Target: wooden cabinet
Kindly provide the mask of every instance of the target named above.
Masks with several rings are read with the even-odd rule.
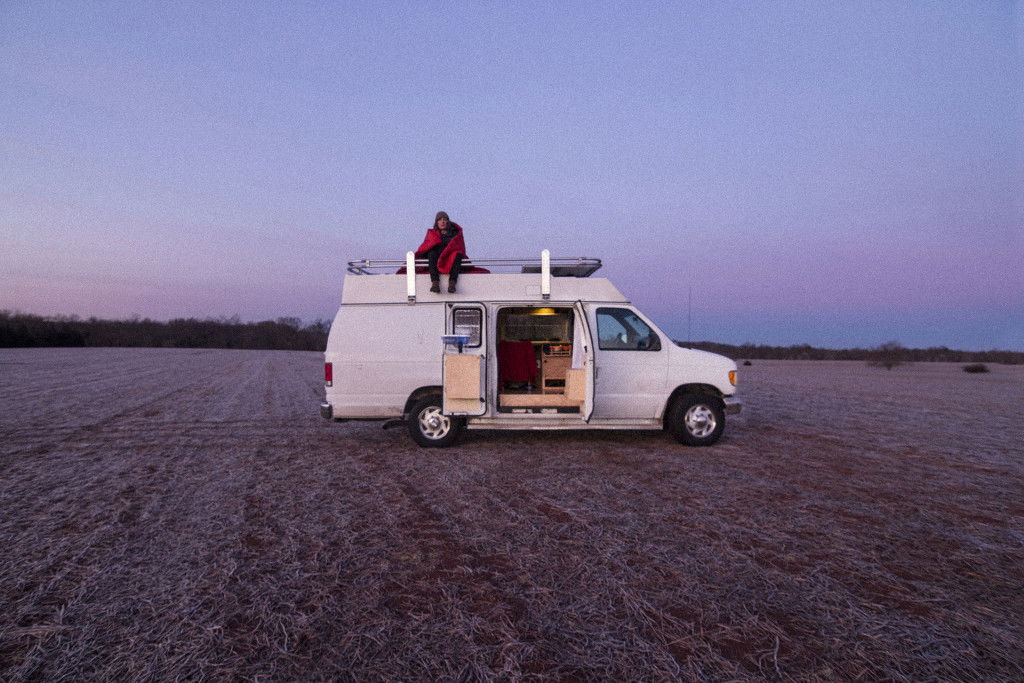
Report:
[[[565,385],[566,371],[570,368],[572,355],[570,344],[552,344],[543,346],[541,356],[541,387],[542,393],[560,394],[565,392]]]

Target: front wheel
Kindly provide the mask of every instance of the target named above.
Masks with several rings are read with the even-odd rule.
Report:
[[[408,415],[407,424],[410,435],[420,447],[447,447],[453,445],[459,437],[463,427],[463,419],[444,415],[442,411],[442,397],[434,395],[417,401]]]
[[[668,428],[675,439],[684,444],[692,446],[709,446],[718,441],[725,427],[725,415],[722,401],[713,395],[701,393],[679,395],[670,408],[668,415]]]

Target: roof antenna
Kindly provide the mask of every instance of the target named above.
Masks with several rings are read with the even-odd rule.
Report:
[[[693,346],[692,335],[692,283],[688,287],[688,297],[687,320],[687,346]]]
[[[551,275],[550,252],[547,248],[541,251],[541,295],[544,300],[550,299]]]

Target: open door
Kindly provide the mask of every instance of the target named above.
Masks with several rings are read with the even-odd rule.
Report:
[[[580,416],[583,422],[588,422],[593,414],[594,400],[594,350],[591,329],[582,300],[574,303],[574,338],[572,364],[566,375],[566,393],[568,397],[579,401],[580,409]]]
[[[443,413],[447,415],[468,416],[480,416],[486,412],[486,310],[482,304],[458,303],[448,305],[446,312],[446,331],[450,339],[457,337],[460,341],[453,343],[444,343],[442,371],[443,397]]]

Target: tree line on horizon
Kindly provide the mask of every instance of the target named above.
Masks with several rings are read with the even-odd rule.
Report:
[[[685,346],[720,354],[736,360],[841,360],[862,361],[889,367],[917,362],[983,363],[1024,364],[1024,352],[999,350],[979,351],[966,351],[951,349],[943,346],[920,349],[903,347],[899,342],[890,341],[872,348],[827,349],[806,345],[778,346],[746,344],[734,345],[704,341],[684,344]]]
[[[322,351],[325,347],[330,323],[319,319],[305,326],[300,319],[288,317],[256,322],[241,322],[238,317],[213,319],[179,318],[164,322],[135,317],[126,320],[82,319],[75,316],[47,317],[11,311],[0,311],[0,347],[122,347],[201,348]]]
[[[27,347],[122,347],[205,348],[324,351],[331,322],[319,319],[305,326],[299,318],[288,317],[256,322],[241,322],[237,317],[212,319],[180,318],[164,322],[135,317],[123,320],[83,319],[73,316],[48,317],[4,310],[0,314],[0,348]],[[1024,364],[1024,353],[1000,350],[982,351],[959,351],[942,346],[923,349],[905,348],[897,342],[888,342],[875,348],[827,349],[806,345],[779,346],[747,344],[737,345],[703,341],[684,345],[724,355],[736,360],[849,360],[898,364],[916,362],[971,362],[1011,364]]]

